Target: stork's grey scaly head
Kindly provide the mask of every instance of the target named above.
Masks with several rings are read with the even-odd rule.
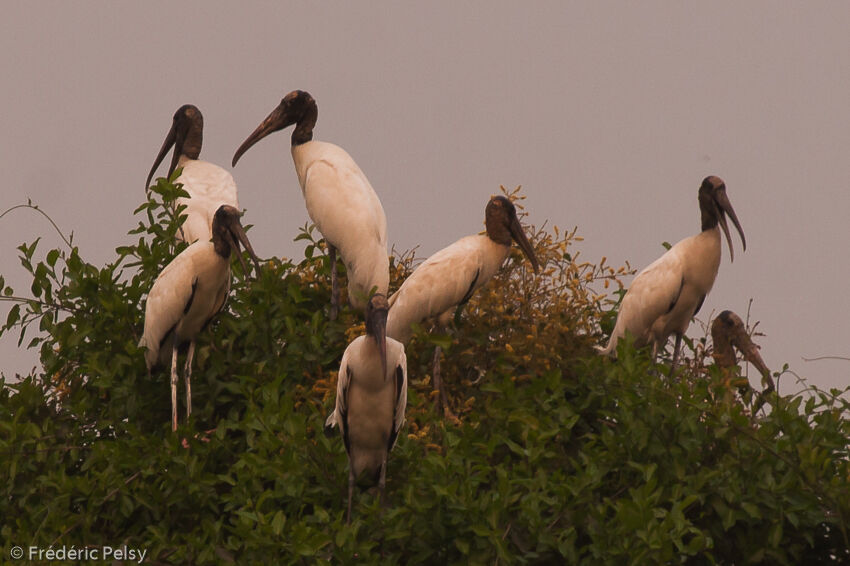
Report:
[[[729,229],[726,220],[726,214],[731,219],[741,238],[743,249],[746,250],[746,240],[740,223],[726,193],[726,187],[723,180],[715,176],[707,176],[700,186],[698,199],[700,206],[703,231],[714,228],[719,223],[725,235],[730,251],[730,260],[734,261],[734,253]]]
[[[760,355],[757,346],[753,343],[741,318],[732,311],[724,310],[714,320],[711,327],[711,332],[714,348],[714,355],[716,363],[723,367],[733,367],[736,363],[733,347],[741,352],[745,359],[754,365],[764,377],[769,378],[770,372]]]
[[[170,177],[176,168],[181,154],[190,159],[198,159],[202,147],[203,135],[203,117],[199,109],[193,105],[187,104],[180,107],[174,114],[172,125],[150,171],[146,181],[145,189],[150,186],[150,182],[156,170],[171,147],[174,146],[174,154],[166,176]]]
[[[233,248],[241,264],[246,277],[249,273],[240,250],[241,243],[251,256],[258,274],[260,270],[259,260],[254,252],[246,233],[240,222],[241,214],[238,209],[228,205],[222,205],[215,212],[212,227],[212,239],[216,252],[224,258],[228,259]]]
[[[296,123],[291,140],[293,145],[297,145],[311,141],[313,134],[313,129],[317,120],[317,105],[312,96],[307,91],[295,90],[286,95],[279,104],[261,123],[255,130],[241,145],[234,154],[232,163],[234,167],[242,155],[251,147],[259,141],[270,134]]]
[[[491,197],[485,209],[485,224],[488,237],[495,242],[509,247],[512,240],[516,242],[532,264],[535,274],[540,268],[533,248],[525,234],[518,218],[515,205],[507,198],[501,195]]]

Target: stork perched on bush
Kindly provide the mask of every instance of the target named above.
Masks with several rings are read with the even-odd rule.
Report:
[[[531,262],[536,274],[539,268],[537,259],[532,246],[525,235],[512,202],[504,196],[494,196],[489,201],[485,209],[486,234],[467,236],[437,252],[415,269],[389,301],[390,308],[387,326],[387,335],[405,343],[412,335],[411,325],[436,317],[438,325],[447,325],[456,309],[466,303],[478,289],[484,285],[497,273],[510,251],[512,240],[516,242]],[[440,377],[439,366],[440,349],[437,345],[434,356],[433,375],[434,388],[439,391],[438,404],[442,403],[448,409],[447,401]]]
[[[146,348],[145,359],[149,371],[158,365],[171,364],[172,430],[177,429],[177,352],[188,344],[184,374],[186,389],[186,407],[187,419],[191,413],[191,369],[196,336],[223,307],[230,289],[230,257],[234,250],[242,265],[247,278],[248,271],[240,251],[240,243],[247,249],[259,272],[258,260],[239,221],[240,212],[234,207],[222,204],[215,213],[212,228],[212,241],[196,241],[175,257],[160,273],[149,293],[146,303],[144,333],[138,346]]]
[[[713,343],[712,355],[717,365],[727,371],[737,367],[736,349],[742,353],[745,360],[753,364],[762,376],[763,389],[754,403],[752,413],[755,414],[765,402],[765,396],[774,391],[775,387],[770,371],[761,357],[757,347],[752,341],[741,318],[732,311],[725,310],[716,317],[711,326],[711,332]]]
[[[704,179],[699,189],[698,198],[701,214],[701,232],[680,241],[637,275],[622,302],[614,329],[606,347],[598,349],[601,354],[615,355],[617,342],[629,331],[634,337],[636,347],[652,344],[653,360],[666,343],[669,336],[674,333],[676,337],[671,367],[671,376],[676,367],[682,338],[692,319],[700,309],[717,276],[721,257],[721,243],[720,228],[723,229],[730,251],[730,261],[735,258],[726,218],[727,213],[741,237],[744,251],[747,247],[744,234],[733,208],[727,196],[725,183],[715,175]]]
[[[281,102],[244,142],[237,150],[232,161],[233,167],[248,149],[271,133],[295,124],[291,139],[291,152],[309,216],[323,236],[328,246],[332,280],[332,297],[330,319],[336,318],[339,302],[339,293],[336,269],[336,250],[338,249],[345,265],[348,278],[348,295],[352,307],[359,310],[364,308],[372,291],[386,295],[389,282],[389,261],[387,251],[386,218],[381,202],[364,174],[346,151],[334,144],[313,140],[313,129],[317,120],[317,104],[309,93],[297,90],[286,95]]]
[[[199,240],[208,242],[212,236],[212,227],[214,215],[221,205],[228,205],[238,209],[237,188],[231,174],[217,165],[199,160],[203,137],[203,116],[197,107],[187,104],[179,108],[174,114],[172,125],[144,184],[147,189],[156,170],[171,147],[174,147],[173,157],[166,176],[170,177],[177,167],[182,167],[181,175],[177,180],[190,197],[179,197],[176,202],[176,206],[185,205],[186,218],[178,234],[178,238],[189,243]]]
[[[365,474],[378,485],[383,503],[388,453],[395,444],[400,429],[404,421],[407,398],[407,369],[404,345],[386,335],[388,304],[385,295],[376,294],[368,302],[366,308],[366,334],[353,340],[345,350],[339,371],[335,408],[325,423],[326,433],[339,424],[349,461],[348,506],[347,519],[350,523],[353,492],[355,483],[360,476]]]

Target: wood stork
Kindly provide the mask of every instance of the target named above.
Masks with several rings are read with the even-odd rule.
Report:
[[[171,362],[172,430],[177,429],[177,351],[189,343],[184,371],[187,419],[191,412],[191,368],[196,336],[223,307],[230,288],[230,257],[234,248],[247,277],[248,272],[239,249],[240,242],[250,254],[259,273],[258,260],[239,221],[240,212],[232,206],[222,204],[214,214],[212,241],[196,241],[174,258],[160,273],[149,293],[146,303],[144,333],[139,346],[146,347],[145,358],[148,369]]]
[[[389,300],[390,308],[387,325],[387,335],[405,343],[412,335],[411,325],[436,317],[438,325],[444,326],[448,324],[454,311],[468,301],[475,291],[487,283],[498,271],[509,254],[512,240],[516,242],[531,262],[536,274],[539,267],[533,248],[525,235],[516,213],[516,207],[505,196],[494,196],[489,201],[485,210],[486,234],[467,236],[432,255],[415,270]],[[440,346],[435,349],[433,368],[434,389],[439,391],[438,403],[448,410],[447,400],[442,386],[439,369]]]
[[[168,178],[179,165],[183,171],[178,179],[190,198],[181,197],[177,199],[177,205],[187,205],[184,212],[187,217],[178,234],[178,239],[191,243],[198,240],[209,241],[212,236],[212,226],[214,214],[223,203],[239,210],[236,185],[231,174],[218,166],[198,159],[201,150],[203,135],[203,117],[198,108],[192,105],[183,105],[175,112],[172,125],[151,169],[147,178],[145,188],[149,187],[154,173],[171,147],[174,146],[173,157],[167,173]]]
[[[346,519],[350,522],[354,484],[363,473],[377,483],[383,504],[388,453],[393,448],[404,419],[407,400],[407,369],[404,345],[386,335],[388,303],[384,295],[376,294],[368,302],[366,308],[366,334],[353,340],[345,350],[339,371],[335,409],[325,423],[326,433],[339,424],[349,461],[348,508]]]
[[[717,365],[726,370],[737,367],[736,349],[740,351],[746,360],[755,366],[762,376],[763,391],[759,395],[753,406],[753,415],[757,412],[765,402],[765,396],[776,389],[770,371],[761,357],[757,347],[752,341],[741,318],[732,311],[725,310],[716,317],[711,326],[711,332],[713,343],[713,350],[712,355]]]
[[[744,251],[747,247],[744,234],[733,208],[727,196],[725,183],[715,175],[704,179],[699,189],[698,197],[701,213],[702,230],[699,234],[683,239],[637,275],[622,302],[615,326],[607,346],[597,350],[603,354],[615,356],[617,343],[628,330],[635,338],[635,347],[652,344],[653,360],[672,333],[676,338],[671,368],[671,376],[676,365],[682,338],[692,319],[700,309],[717,276],[721,257],[721,243],[720,230],[722,226],[730,251],[730,260],[735,259],[731,238],[725,216],[730,217],[741,237]]]
[[[386,217],[379,199],[366,177],[347,152],[334,144],[313,140],[313,129],[317,120],[317,104],[308,92],[297,90],[286,95],[281,102],[244,142],[237,150],[232,161],[233,166],[250,147],[271,133],[295,124],[291,139],[291,152],[309,216],[325,239],[328,246],[332,277],[332,298],[330,319],[336,318],[339,302],[339,293],[336,269],[336,250],[338,249],[346,267],[349,299],[353,308],[360,310],[364,308],[373,289],[378,293],[386,294],[389,282],[389,262],[387,250]]]

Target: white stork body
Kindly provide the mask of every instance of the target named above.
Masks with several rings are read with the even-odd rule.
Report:
[[[386,294],[389,281],[389,261],[387,251],[386,217],[377,195],[361,170],[346,151],[330,143],[313,141],[313,129],[317,120],[317,104],[309,93],[297,90],[286,95],[278,106],[237,149],[232,162],[234,166],[247,149],[271,133],[295,124],[291,139],[294,164],[309,215],[327,242],[332,269],[332,298],[330,318],[336,317],[339,302],[336,272],[336,250],[339,249],[348,274],[350,302],[355,309],[364,309],[372,288],[377,288],[377,293]]]
[[[515,206],[504,196],[491,197],[485,210],[486,235],[476,235],[465,237],[432,255],[415,270],[389,300],[390,308],[387,323],[387,336],[405,342],[411,337],[411,325],[435,317],[439,325],[447,325],[452,315],[452,310],[468,301],[474,292],[488,282],[498,271],[509,254],[512,241],[516,241],[537,272],[538,263],[532,247],[524,233],[517,216]],[[443,405],[444,410],[449,415],[448,401],[442,386],[439,368],[440,350],[439,345],[435,350],[433,364],[433,388],[438,391],[437,403]]]
[[[140,345],[146,347],[145,359],[149,368],[158,364],[168,364],[172,354],[170,346],[192,341],[213,316],[222,309],[230,288],[230,262],[216,253],[212,242],[196,241],[177,256],[166,266],[157,278],[147,298],[145,314],[145,329]]]
[[[181,197],[177,199],[177,205],[186,205],[185,213],[187,217],[177,238],[190,243],[198,241],[208,242],[212,235],[212,223],[216,210],[223,204],[239,209],[236,184],[231,174],[217,165],[204,161],[181,156],[177,164],[183,170],[177,182],[182,183],[184,190],[190,194],[189,198]]]
[[[292,147],[292,155],[309,216],[328,243],[339,250],[347,271],[349,300],[353,308],[360,310],[364,308],[372,289],[377,288],[377,293],[386,294],[389,282],[389,261],[387,251],[387,235],[386,216],[377,195],[364,174],[347,152],[334,144],[320,141],[310,141]]]
[[[191,413],[191,367],[196,336],[223,307],[230,288],[230,258],[233,247],[247,274],[239,248],[241,242],[257,264],[257,259],[239,222],[239,210],[223,204],[214,215],[212,241],[196,241],[177,256],[164,268],[152,286],[146,302],[144,332],[138,346],[146,348],[145,359],[149,370],[160,364],[164,365],[171,361],[172,429],[177,429],[177,354],[180,347],[188,342],[185,370],[187,418]]]
[[[615,327],[605,348],[599,348],[600,353],[615,356],[617,342],[628,332],[634,336],[636,347],[652,344],[653,360],[672,333],[676,336],[671,372],[675,369],[681,340],[695,314],[699,311],[717,276],[721,257],[721,242],[720,229],[723,228],[733,258],[732,244],[725,218],[728,214],[742,238],[743,246],[746,250],[746,242],[736,215],[728,199],[724,182],[717,177],[711,176],[704,179],[699,190],[699,200],[702,217],[702,231],[696,235],[683,239],[637,275],[622,302]]]
[[[186,219],[177,235],[177,239],[191,243],[197,241],[209,241],[212,236],[212,224],[214,216],[220,206],[225,205],[238,209],[237,188],[231,174],[218,166],[198,159],[201,149],[203,137],[203,117],[198,108],[192,105],[184,105],[175,112],[172,125],[149,173],[146,183],[148,188],[155,171],[171,147],[174,146],[174,154],[167,174],[169,178],[178,166],[183,168],[181,174],[176,180],[190,196],[177,198],[177,205],[186,205],[184,212]]]
[[[398,290],[389,300],[390,308],[387,325],[387,335],[403,342],[408,341],[412,333],[411,324],[437,318],[439,324],[444,325],[449,322],[455,308],[490,280],[499,270],[510,252],[510,246],[496,243],[486,235],[471,235],[463,238],[435,253],[413,271]]]
[[[400,342],[386,337],[386,320],[388,305],[384,295],[375,294],[366,305],[366,334],[353,340],[345,350],[339,370],[335,408],[324,424],[327,432],[339,424],[349,461],[349,486],[348,519],[350,519],[353,490],[356,479],[365,474],[378,485],[383,499],[388,453],[392,450],[404,421],[407,399],[407,367],[404,347]]]
[[[712,287],[718,273],[721,256],[721,243],[719,226],[682,240],[637,275],[623,300],[615,327],[605,353],[613,352],[619,339],[628,331],[635,337],[635,347],[653,344],[653,353],[662,348],[671,334],[684,334],[694,316]]]

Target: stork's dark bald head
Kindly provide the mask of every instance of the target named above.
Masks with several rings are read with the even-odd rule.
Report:
[[[318,110],[315,99],[306,91],[294,90],[283,97],[280,103],[261,123],[236,151],[232,160],[232,165],[235,166],[239,159],[246,151],[260,140],[272,133],[296,123],[291,139],[293,146],[300,145],[312,140],[314,127],[316,123]]]
[[[720,225],[727,240],[730,252],[730,259],[734,261],[734,252],[726,219],[727,214],[732,221],[742,240],[742,247],[746,251],[746,240],[740,223],[727,195],[725,182],[717,176],[708,176],[703,180],[699,190],[698,197],[701,213],[701,225],[703,231],[710,230]]]
[[[168,170],[167,177],[171,176],[177,166],[180,156],[184,156],[190,159],[198,159],[201,151],[203,140],[203,117],[200,111],[195,105],[186,104],[177,109],[173,117],[172,125],[150,171],[146,181],[146,188],[150,186],[150,182],[157,168],[171,147],[175,148],[172,160]]]
[[[531,262],[536,274],[539,266],[534,250],[527,238],[518,219],[515,205],[505,196],[491,196],[485,210],[485,222],[487,235],[492,241],[505,246],[510,246],[512,240],[517,242],[523,252]]]

